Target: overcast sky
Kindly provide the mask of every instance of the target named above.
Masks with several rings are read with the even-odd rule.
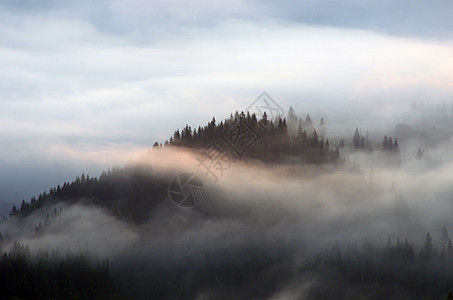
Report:
[[[429,2],[423,1],[354,0],[264,1],[56,1],[43,1],[0,0],[0,213],[4,214],[12,203],[66,181],[83,172],[97,176],[102,169],[114,165],[122,165],[141,153],[155,141],[164,142],[174,130],[188,123],[194,126],[204,124],[214,116],[219,120],[236,110],[244,110],[264,89],[286,110],[291,104],[298,113],[317,112],[343,114],[352,118],[351,112],[371,111],[380,119],[406,108],[413,101],[452,101],[453,92],[453,4],[451,0]],[[359,126],[360,119],[355,114],[350,127]]]

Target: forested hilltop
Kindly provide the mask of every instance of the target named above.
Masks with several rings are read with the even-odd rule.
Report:
[[[378,142],[373,150],[372,143],[368,138],[368,133],[364,137],[357,128],[350,140],[350,148],[345,143],[345,139],[336,137],[339,142],[332,146],[326,133],[326,125],[322,117],[316,124],[308,114],[303,118],[296,115],[291,106],[286,117],[277,116],[271,121],[265,112],[259,120],[255,114],[240,112],[231,113],[229,118],[217,123],[215,117],[204,126],[193,128],[189,125],[175,131],[171,137],[163,143],[154,142],[151,152],[169,147],[206,149],[214,143],[223,143],[226,150],[236,159],[257,159],[266,164],[307,164],[318,165],[325,164],[336,165],[344,163],[344,159],[340,157],[340,148],[347,148],[349,152],[379,150],[381,154],[393,156],[392,162],[399,159],[400,146],[396,138],[392,142],[392,137],[383,136],[382,142]],[[171,178],[168,174],[154,172],[150,169],[138,166],[114,167],[105,171],[98,177],[93,177],[83,174],[71,182],[66,182],[31,198],[29,201],[22,200],[20,206],[13,205],[10,216],[26,216],[36,209],[51,201],[62,201],[71,202],[80,200],[107,208],[115,215],[123,219],[138,223],[146,220],[150,211],[164,199],[166,195],[167,184]],[[238,154],[223,142],[229,137],[245,144],[248,139],[254,138],[243,153]],[[240,136],[247,131],[251,133],[247,136]]]
[[[23,200],[19,208],[14,205],[10,213],[10,217],[14,216],[25,217],[43,206],[61,201],[71,204],[77,202],[92,205],[97,205],[106,208],[114,215],[124,220],[134,223],[139,223],[147,219],[151,210],[163,201],[166,197],[168,181],[172,177],[154,172],[150,169],[137,165],[122,168],[116,167],[102,173],[99,178],[83,174],[71,182],[65,182],[62,187],[60,185],[42,193],[37,197],[32,197],[29,202]],[[49,210],[48,218],[53,213]]]
[[[162,145],[156,142],[153,147],[178,146],[196,148],[204,148],[216,141],[220,140],[222,136],[233,134],[237,135],[246,131],[253,131],[257,136],[256,143],[245,152],[243,156],[262,160],[264,162],[285,162],[288,157],[298,158],[302,162],[314,163],[318,164],[323,163],[333,163],[338,162],[340,158],[337,146],[330,145],[326,132],[324,120],[321,117],[319,124],[315,125],[308,114],[304,120],[297,117],[291,107],[288,114],[288,119],[281,116],[276,116],[274,120],[269,119],[265,111],[259,120],[255,113],[251,114],[237,111],[228,118],[218,124],[214,116],[208,124],[203,127],[193,128],[187,124],[181,131],[179,129],[174,132],[173,136]]]
[[[308,114],[304,120],[295,116],[294,112],[291,107],[288,116],[289,121],[279,116],[269,121],[266,112],[259,121],[255,114],[236,113],[218,124],[214,117],[206,126],[195,129],[188,125],[181,130],[176,130],[171,138],[163,144],[155,143],[152,150],[169,147],[204,148],[215,142],[220,142],[222,134],[226,134],[235,122],[249,128],[258,135],[256,142],[244,153],[243,158],[259,159],[265,163],[294,163],[294,158],[300,163],[320,164],[327,163],[333,164],[341,162],[338,147],[331,147],[325,132],[325,125],[322,118],[316,127]],[[31,198],[29,201],[22,200],[20,206],[13,205],[10,216],[27,216],[35,210],[51,202],[63,201],[68,202],[81,201],[107,208],[116,216],[136,224],[144,221],[148,218],[149,214],[166,196],[168,183],[171,178],[168,174],[157,173],[148,168],[137,166],[116,167],[103,171],[99,178],[83,174],[71,182],[66,182]]]

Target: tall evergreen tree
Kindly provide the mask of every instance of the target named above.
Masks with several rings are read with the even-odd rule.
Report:
[[[288,122],[297,122],[298,120],[297,115],[296,115],[294,110],[291,105],[288,111],[287,118],[288,116]]]
[[[386,134],[383,139],[382,146],[383,149],[386,150],[388,149],[389,141],[388,137],[387,136]]]
[[[307,115],[304,122],[304,127],[307,132],[312,132],[314,127],[313,128],[313,123],[308,113]]]
[[[441,240],[444,244],[448,243],[448,242],[450,239],[448,232],[445,225],[442,228],[441,236]]]
[[[389,137],[388,143],[387,146],[387,150],[392,150],[393,148],[393,142],[392,137]]]
[[[422,251],[424,257],[428,259],[432,258],[433,254],[433,248],[432,239],[430,233],[427,233]]]
[[[395,152],[399,152],[399,144],[397,138],[395,138],[395,140],[393,144],[393,149]]]
[[[318,125],[318,132],[321,138],[325,138],[326,136],[326,131],[324,119],[321,117],[320,121]]]
[[[359,149],[360,147],[360,136],[358,128],[356,128],[353,138],[353,146],[355,149]]]

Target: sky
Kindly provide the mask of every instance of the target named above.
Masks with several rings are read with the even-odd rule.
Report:
[[[143,154],[155,141],[164,142],[174,131],[187,123],[193,126],[203,125],[214,116],[220,121],[232,112],[245,109],[265,90],[284,108],[294,107],[297,113],[317,112],[326,115],[328,121],[347,119],[351,130],[363,123],[394,126],[393,120],[413,102],[452,102],[453,91],[453,1],[422,2],[418,1],[359,0],[259,1],[18,1],[0,0],[0,214],[6,214],[13,203],[17,203],[65,181],[72,180],[83,172],[97,177],[103,169],[124,164]]]

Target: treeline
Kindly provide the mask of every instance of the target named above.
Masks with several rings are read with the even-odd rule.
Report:
[[[387,137],[387,135],[385,135],[383,139],[382,146],[382,151],[384,151],[392,153],[398,153],[398,155],[400,150],[399,148],[399,144],[397,139],[396,137],[393,141],[392,138],[393,137]]]
[[[29,299],[33,300],[46,299],[122,299],[119,292],[115,287],[110,278],[109,271],[109,260],[105,259],[97,263],[97,267],[92,267],[86,255],[68,255],[64,257],[59,256],[54,250],[49,256],[48,252],[41,252],[34,257],[31,256],[28,247],[16,242],[9,254],[5,252],[0,259],[0,293],[1,299]]]
[[[83,173],[80,177],[77,175],[75,180],[71,182],[64,182],[63,186],[57,185],[57,187],[52,188],[48,191],[39,194],[37,198],[34,196],[28,201],[22,200],[19,210],[15,204],[9,214],[11,216],[25,216],[48,203],[47,201],[51,199],[66,200],[78,199],[82,197],[97,197],[102,196],[102,184],[106,182],[101,182],[95,177],[91,177]],[[103,178],[105,178],[107,174],[103,173]]]
[[[453,252],[450,239],[442,243],[440,248],[435,248],[431,235],[427,235],[421,249],[406,240],[390,239],[386,245],[374,245],[368,239],[358,244],[337,244],[328,249],[309,254],[286,245],[264,247],[260,244],[252,246],[234,247],[220,254],[213,248],[202,249],[202,255],[183,260],[164,259],[160,256],[149,256],[133,255],[133,259],[119,270],[124,286],[131,288],[138,299],[195,299],[201,295],[208,299],[269,299],[276,296],[276,291],[285,291],[281,295],[290,295],[296,299],[367,299],[371,300],[432,299],[445,300],[453,288]],[[136,271],[140,265],[141,272]]]
[[[151,210],[165,199],[167,191],[167,186],[170,176],[160,173],[155,172],[149,168],[143,167],[138,165],[122,168],[116,167],[103,172],[99,178],[83,174],[71,182],[66,182],[40,194],[37,198],[33,196],[29,201],[23,200],[19,209],[14,205],[10,211],[9,216],[25,217],[35,210],[47,205],[61,201],[69,203],[79,201],[100,206],[106,208],[114,215],[124,220],[139,223],[147,219]],[[47,218],[57,214],[61,211],[55,208],[53,214],[48,214]],[[42,228],[37,224],[36,231]]]
[[[353,137],[352,142],[352,146],[354,150],[365,150],[372,151],[374,150],[369,139],[369,135],[367,130],[365,135],[362,135],[361,131],[356,127]],[[388,153],[399,154],[400,152],[400,146],[397,138],[395,137],[393,138],[386,135],[383,138],[381,143],[378,148],[384,153]]]
[[[451,240],[446,241],[443,239],[441,249],[434,247],[431,235],[428,233],[422,248],[418,251],[406,240],[389,240],[385,247],[377,247],[366,239],[361,246],[353,245],[348,245],[341,250],[338,244],[331,249],[317,255],[301,267],[300,273],[315,273],[321,283],[313,285],[308,292],[309,299],[407,299],[452,299],[447,297],[453,289],[453,252]]]
[[[194,130],[187,124],[181,131],[177,130],[165,145],[154,144],[155,149],[166,146],[182,146],[191,148],[206,147],[211,143],[220,140],[220,135],[234,122],[238,121],[243,122],[257,133],[259,137],[254,145],[243,156],[259,159],[265,162],[285,162],[291,158],[296,158],[301,162],[320,163],[335,163],[341,160],[337,147],[331,147],[328,139],[324,139],[325,132],[324,123],[322,118],[318,126],[314,126],[309,115],[303,120],[296,117],[290,108],[289,121],[289,127],[285,118],[278,117],[274,120],[268,120],[266,112],[259,121],[255,114],[236,113],[218,124],[214,118],[205,126]],[[22,200],[20,207],[13,206],[8,216],[23,217],[53,201],[64,201],[69,202],[84,199],[91,204],[95,204],[109,209],[115,215],[125,220],[138,223],[147,219],[151,210],[166,197],[167,187],[169,176],[152,172],[140,166],[133,166],[124,168],[113,168],[103,172],[99,178],[83,174],[71,182],[67,182],[42,193],[28,201]],[[287,133],[295,127],[298,129],[294,135]]]
[[[305,121],[289,114],[291,125],[288,126],[286,119],[279,116],[274,120],[270,120],[265,112],[259,121],[255,114],[240,112],[236,112],[235,114],[217,124],[215,117],[204,127],[193,128],[187,124],[181,131],[179,129],[175,131],[172,137],[162,145],[155,143],[153,147],[180,146],[192,148],[203,148],[221,139],[221,135],[228,131],[231,125],[242,121],[249,128],[259,136],[257,142],[248,150],[244,156],[259,159],[265,162],[285,162],[285,159],[292,157],[299,158],[301,162],[306,162],[319,164],[329,162],[333,163],[339,161],[340,157],[337,147],[331,147],[329,141],[325,136],[324,122],[321,118],[317,131],[308,114]],[[288,133],[298,124],[297,131],[293,134]]]

